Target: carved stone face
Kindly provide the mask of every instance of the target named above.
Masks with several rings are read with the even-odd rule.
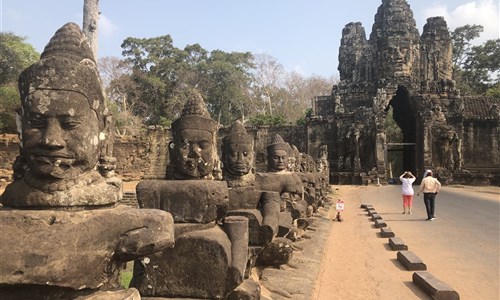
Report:
[[[251,170],[253,166],[254,160],[254,153],[251,145],[247,144],[236,144],[232,143],[225,146],[224,165],[226,171],[232,175],[237,176],[242,176],[248,174]]]
[[[215,149],[211,132],[203,130],[193,129],[185,129],[178,132],[174,143],[173,152],[175,162],[175,168],[178,173],[192,179],[199,179],[208,175],[214,170],[214,157]]]
[[[36,90],[23,101],[22,134],[23,151],[26,156],[29,169],[35,177],[62,179],[73,179],[95,167],[99,158],[100,146],[100,134],[97,115],[95,111],[90,108],[87,98],[80,93],[62,90]]]
[[[268,157],[268,167],[269,171],[273,172],[277,172],[285,170],[288,164],[288,154],[286,150],[284,150],[276,149],[271,151]]]

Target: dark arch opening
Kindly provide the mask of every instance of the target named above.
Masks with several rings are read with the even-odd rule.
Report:
[[[412,109],[410,101],[410,95],[408,90],[404,85],[399,85],[395,95],[391,99],[389,104],[393,109],[393,119],[402,131],[402,141],[399,142],[404,144],[402,146],[397,148],[400,150],[394,149],[394,151],[400,151],[402,158],[402,166],[403,170],[393,170],[397,172],[400,172],[408,170],[416,174],[416,149],[415,145],[416,141],[416,122],[414,110]]]

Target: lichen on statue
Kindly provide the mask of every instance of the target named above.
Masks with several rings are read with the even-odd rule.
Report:
[[[22,108],[20,112],[21,130],[21,149],[16,168],[15,181],[7,187],[1,199],[2,205],[16,207],[61,207],[61,208],[111,205],[116,203],[121,193],[120,181],[115,180],[106,181],[98,171],[99,161],[108,162],[106,172],[109,172],[111,159],[107,155],[106,150],[109,142],[108,129],[109,119],[98,71],[93,55],[87,42],[82,42],[85,38],[76,24],[69,23],[59,29],[47,45],[39,60],[20,74],[19,85]]]

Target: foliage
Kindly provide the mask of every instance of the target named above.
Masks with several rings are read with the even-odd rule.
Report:
[[[137,136],[143,129],[143,125],[142,121],[139,117],[134,115],[129,111],[125,110],[125,111],[119,109],[119,107],[117,103],[107,99],[107,106],[112,116],[112,120],[114,121],[114,127],[116,135],[121,136]]]
[[[481,45],[473,46],[472,41],[479,36],[483,29],[481,25],[465,25],[454,30],[451,35],[453,42],[453,52],[454,74],[458,89],[464,94],[495,94],[495,90],[499,88],[497,85],[500,81],[499,75],[500,69],[500,39],[489,40]]]
[[[249,120],[251,125],[256,126],[268,125],[269,126],[277,126],[286,124],[286,120],[284,116],[280,115],[272,115],[259,113],[254,116]]]
[[[311,117],[311,116],[313,112],[312,108],[307,108],[305,111],[303,116],[296,121],[296,124],[299,125],[306,125],[306,122],[307,118]]]
[[[15,114],[15,110],[20,104],[20,97],[17,87],[17,83],[19,75],[22,71],[37,60],[39,56],[33,46],[25,42],[26,38],[17,36],[11,33],[0,33],[0,117],[0,133],[16,133]]]
[[[392,108],[388,110],[388,111],[384,121],[384,125],[386,136],[386,142],[389,143],[399,143],[403,142],[403,136],[401,128],[399,127],[393,117],[393,110]]]
[[[251,80],[249,71],[252,67],[252,56],[249,52],[245,53],[234,52],[228,53],[216,49],[210,53],[197,44],[187,46],[183,49],[179,49],[173,46],[173,41],[169,34],[161,37],[144,39],[128,38],[122,44],[123,54],[126,63],[130,63],[132,70],[130,77],[136,86],[135,91],[135,98],[138,99],[137,104],[132,109],[134,113],[143,117],[147,124],[156,124],[175,119],[179,114],[185,100],[181,91],[186,88],[196,88],[203,96],[213,118],[225,124],[232,122],[236,118],[244,118],[247,109],[248,97],[247,91]]]
[[[294,123],[304,117],[304,111],[311,106],[314,97],[322,95],[330,95],[333,84],[337,81],[332,77],[327,79],[316,75],[306,78],[296,72],[286,72],[281,64],[278,63],[276,59],[266,54],[256,55],[255,63],[254,80],[252,84],[252,102],[255,112],[272,115],[277,114],[285,117],[288,123]]]
[[[0,86],[0,133],[15,133],[16,129],[15,112],[16,108],[20,106],[19,93],[17,89],[17,85],[10,83],[12,84],[4,85]]]
[[[17,81],[19,74],[30,65],[39,59],[39,54],[32,45],[26,42],[26,37],[17,36],[11,33],[0,33],[0,51],[1,55],[0,60],[0,85],[2,85]]]

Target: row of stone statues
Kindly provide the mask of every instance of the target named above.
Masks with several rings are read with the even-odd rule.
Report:
[[[170,144],[170,162],[165,180],[144,180],[137,185],[137,197],[140,210],[119,205],[122,192],[120,180],[114,176],[110,145],[110,117],[107,111],[96,64],[84,35],[76,24],[68,23],[56,32],[37,62],[22,73],[19,82],[22,103],[20,154],[14,165],[15,179],[1,196],[0,223],[0,293],[3,299],[139,299],[143,296],[151,297],[223,299],[260,299],[260,283],[251,276],[253,266],[274,267],[287,263],[292,255],[291,241],[297,240],[312,221],[314,213],[323,203],[328,187],[328,164],[324,153],[318,164],[276,135],[268,147],[268,173],[254,173],[254,141],[240,122],[235,122],[222,141],[222,175],[218,169],[217,142],[218,123],[211,119],[200,93],[192,92],[181,115],[172,125],[173,139]],[[133,260],[135,265],[130,289],[123,289],[119,282],[119,274],[125,263]]]

